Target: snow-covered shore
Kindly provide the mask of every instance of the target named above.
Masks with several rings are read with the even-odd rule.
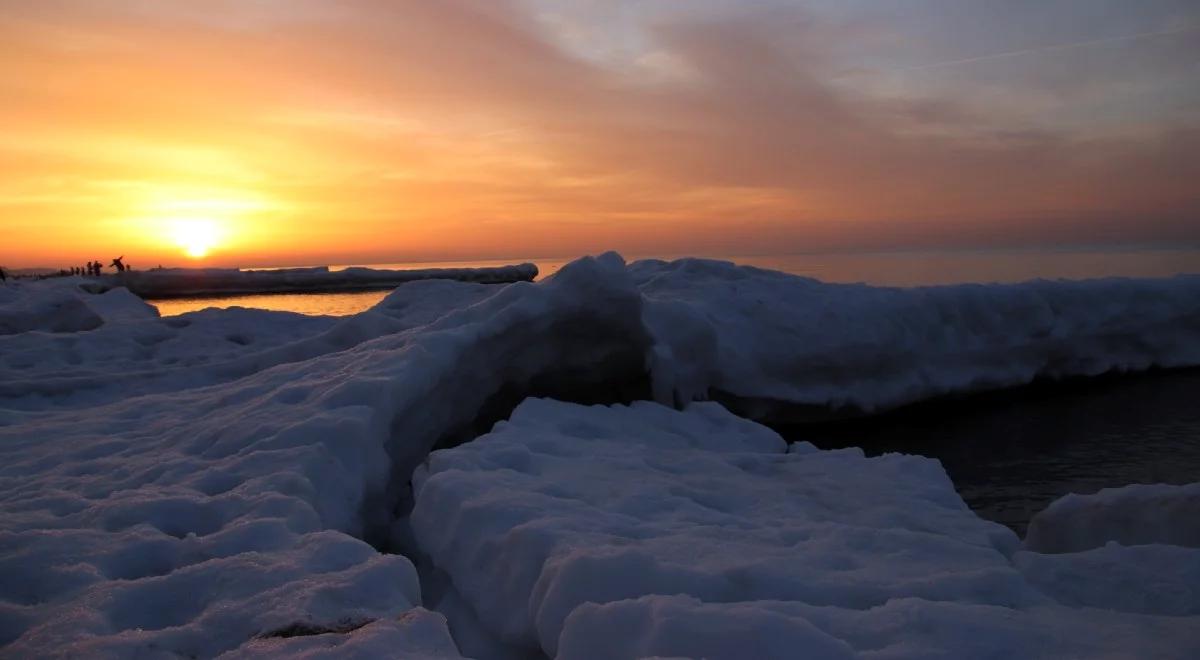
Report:
[[[786,445],[773,431],[699,399],[716,398],[751,416],[777,420],[814,408],[880,409],[947,393],[1021,384],[1039,378],[1200,364],[1200,277],[902,289],[845,286],[703,260],[625,264],[615,254],[575,262],[544,282],[497,285],[439,280],[407,282],[369,312],[339,320],[251,310],[211,310],[165,319],[123,289],[92,293],[71,278],[0,289],[0,656],[212,656],[448,657],[526,653],[589,658],[659,656],[750,657],[1194,657],[1200,647],[1200,549],[1168,544],[1189,536],[1122,537],[1096,513],[1084,530],[1046,518],[1086,545],[1024,546],[1007,528],[981,520],[965,506],[936,460]],[[634,402],[629,406],[586,406],[553,401]]]

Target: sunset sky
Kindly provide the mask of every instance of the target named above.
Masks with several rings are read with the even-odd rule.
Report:
[[[574,255],[613,248],[632,254],[753,254],[829,250],[1130,244],[1200,246],[1200,4],[1194,0],[413,0],[0,0],[0,264],[10,267],[75,264],[124,254],[135,264],[285,265]]]

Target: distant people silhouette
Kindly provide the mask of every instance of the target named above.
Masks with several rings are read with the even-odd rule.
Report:
[[[95,276],[95,266],[94,262],[89,261],[86,266],[88,276]]]
[[[125,257],[121,256],[113,259],[111,266],[117,269],[118,273],[125,273],[125,267],[122,260]]]
[[[3,267],[0,267],[0,283],[2,283],[6,282],[7,277],[6,276]]]

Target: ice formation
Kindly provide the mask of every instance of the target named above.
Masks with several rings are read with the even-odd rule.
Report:
[[[656,361],[659,385],[686,400],[709,392],[754,418],[781,419],[846,408],[852,411],[878,410],[941,395],[1022,385],[1039,378],[1057,378],[1200,364],[1200,276],[1137,280],[1045,281],[997,285],[961,285],[902,288],[823,283],[812,279],[717,261],[686,259],[672,262],[642,261],[629,267],[646,301],[646,319],[658,342]]]
[[[773,431],[702,401],[683,411],[641,400],[625,407],[569,405],[545,397],[592,403],[655,399],[682,407],[694,399],[714,398],[766,419],[802,406],[880,408],[925,396],[1024,382],[1035,377],[1197,364],[1200,278],[900,290],[836,286],[707,260],[625,265],[616,254],[577,261],[542,283],[407,282],[368,312],[339,320],[254,310],[208,310],[165,319],[123,288],[108,289],[80,277],[0,287],[0,657],[456,657],[458,654],[557,653],[561,657],[1187,657],[1200,652],[1197,549],[1143,519],[1127,536],[1113,501],[1079,517],[1059,503],[1042,515],[1045,529],[1023,546],[1007,529],[978,519],[955,493],[935,460],[894,455],[867,459],[857,450],[821,452],[803,442],[788,448]]]

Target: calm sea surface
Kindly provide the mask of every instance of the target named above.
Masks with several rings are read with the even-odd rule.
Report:
[[[1101,489],[1137,483],[1192,483],[1200,478],[1200,368],[1034,386],[957,400],[931,402],[866,419],[784,430],[791,440],[806,440],[824,448],[859,446],[871,456],[893,451],[939,458],[967,504],[983,517],[1007,525],[1022,535],[1032,515],[1067,493],[1093,493]]]
[[[830,282],[860,282],[888,286],[909,286],[974,282],[1014,282],[1039,278],[1079,279],[1112,276],[1153,277],[1200,272],[1200,250],[1057,251],[1039,250],[1013,251],[941,252],[907,252],[860,254],[809,254],[762,256],[718,256],[714,258],[811,277]],[[188,298],[153,302],[165,317],[212,307],[242,306],[317,315],[350,315],[369,309],[386,295],[386,291],[345,293],[248,295],[242,296]],[[532,262],[538,265],[541,277],[552,275],[571,259],[516,258],[507,260],[419,263],[363,264],[373,268],[396,269],[483,267]],[[335,270],[347,267],[340,265],[330,267]]]
[[[1038,386],[960,400],[929,403],[869,419],[785,430],[790,439],[809,440],[822,447],[861,446],[871,455],[892,451],[925,455],[941,460],[966,502],[982,516],[1023,532],[1031,516],[1056,498],[1071,492],[1088,493],[1132,483],[1186,483],[1200,480],[1200,369],[1122,378],[1109,378],[1057,386]],[[835,282],[865,282],[879,285],[902,286],[972,282],[1013,282],[1038,278],[1151,277],[1200,272],[1200,250],[1158,250],[1150,251],[1042,251],[797,255],[719,258]],[[211,307],[243,306],[320,315],[351,315],[371,307],[386,295],[387,291],[295,295],[289,294],[187,299],[155,302],[165,316]],[[530,261],[538,264],[542,278],[555,273],[568,259],[514,259],[501,261],[438,263],[375,264],[379,268],[478,267]]]

